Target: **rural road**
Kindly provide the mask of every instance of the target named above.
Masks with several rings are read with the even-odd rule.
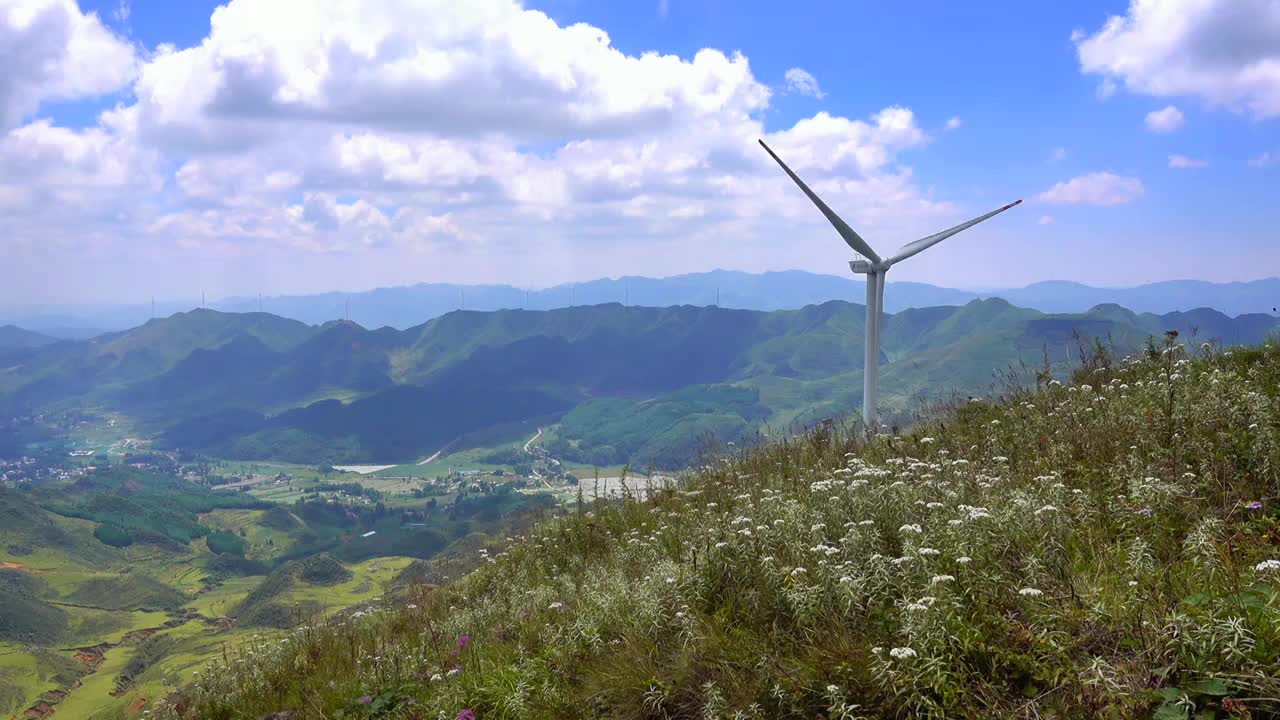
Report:
[[[427,464],[439,457],[443,450],[437,450],[433,455],[418,463],[419,466]]]
[[[530,445],[537,440],[542,436],[543,432],[541,428],[539,428],[536,434],[524,444],[523,451],[528,454]]]
[[[246,486],[250,486],[263,483],[270,479],[269,477],[261,477],[263,478],[258,478],[240,481],[232,483],[209,487],[212,490],[219,490],[232,489]]]

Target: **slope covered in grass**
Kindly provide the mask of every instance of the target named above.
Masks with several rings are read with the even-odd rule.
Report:
[[[1280,698],[1280,345],[1193,357],[1172,343],[1140,358],[1115,363],[1100,353],[1069,387],[1047,381],[1035,392],[1012,391],[1002,403],[968,403],[902,437],[882,437],[867,445],[833,427],[717,461],[650,498],[587,502],[505,547],[483,551],[493,559],[466,578],[243,649],[152,709],[161,717],[241,718],[294,709],[294,718],[383,717],[571,718],[986,717],[1152,718],[1275,717]]]

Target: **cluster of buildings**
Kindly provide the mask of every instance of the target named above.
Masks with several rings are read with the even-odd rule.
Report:
[[[14,488],[22,484],[42,480],[69,480],[82,477],[94,471],[97,466],[67,467],[49,467],[38,458],[27,456],[23,456],[15,459],[0,460],[0,486]]]

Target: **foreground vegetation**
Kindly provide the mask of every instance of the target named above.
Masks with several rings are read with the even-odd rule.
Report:
[[[1280,345],[1189,354],[1172,338],[1140,357],[1117,362],[1099,348],[1069,386],[1041,376],[1034,391],[1012,386],[1002,403],[968,402],[902,436],[862,443],[856,435],[827,425],[801,438],[745,450],[645,499],[590,500],[505,547],[478,551],[488,560],[480,570],[441,588],[430,587],[228,653],[150,709],[161,718],[254,718],[287,709],[302,718],[521,718],[1012,717],[1147,718],[1276,717],[1280,706]]]

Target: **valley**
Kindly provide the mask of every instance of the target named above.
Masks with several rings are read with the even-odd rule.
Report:
[[[174,688],[194,681],[225,648],[273,644],[308,619],[338,615],[462,576],[491,558],[479,551],[585,502],[660,492],[706,460],[832,420],[851,427],[861,388],[861,306],[835,302],[794,311],[758,312],[704,307],[642,308],[607,305],[540,312],[454,312],[409,330],[367,329],[346,321],[310,326],[270,315],[193,311],[93,339],[29,345],[0,376],[0,713],[29,717],[130,718]],[[1277,318],[1261,315],[1230,317],[1208,310],[1154,317],[1106,305],[1078,315],[1050,315],[989,299],[962,306],[906,310],[886,318],[881,374],[890,418],[908,424],[938,404],[1065,377],[1097,353],[1137,348],[1170,328],[1210,343],[1238,337],[1253,343],[1276,331]]]

